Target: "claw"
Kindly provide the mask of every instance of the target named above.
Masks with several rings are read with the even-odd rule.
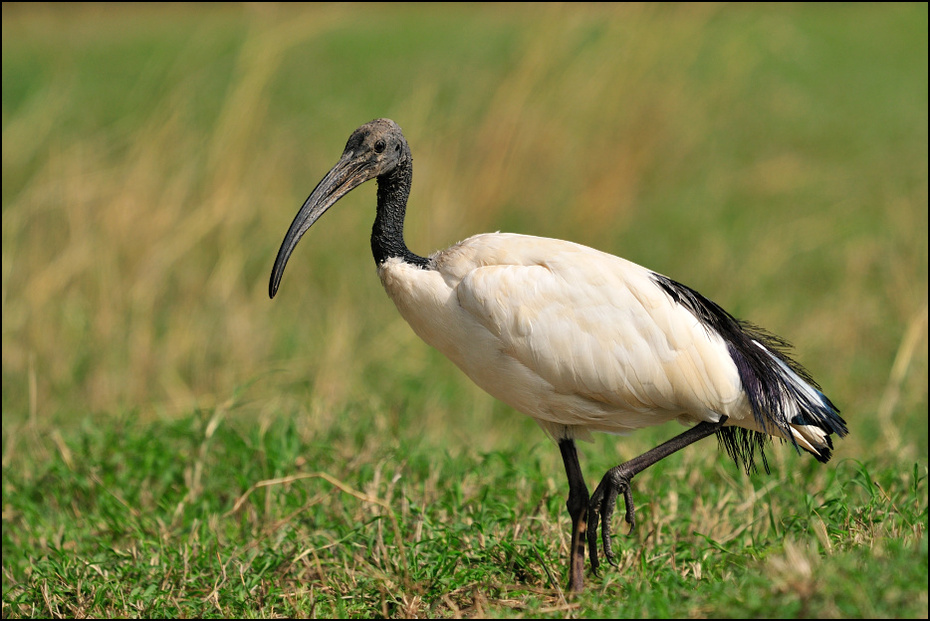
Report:
[[[630,484],[632,477],[616,467],[607,472],[591,497],[589,504],[587,537],[592,570],[596,576],[600,564],[597,547],[597,530],[600,525],[604,558],[613,566],[618,566],[612,547],[612,532],[611,521],[620,493],[623,494],[625,505],[625,519],[631,526],[630,534],[635,526],[635,513]]]
[[[612,541],[611,522],[618,495],[618,490],[613,479],[607,488],[603,499],[601,525],[602,542],[605,557],[610,564],[616,566],[616,564],[612,550]],[[605,480],[609,479],[609,473]]]
[[[635,508],[632,497],[630,482],[628,481],[624,490],[624,500],[626,509],[625,520],[630,526],[630,529],[627,535],[632,535],[635,528]]]

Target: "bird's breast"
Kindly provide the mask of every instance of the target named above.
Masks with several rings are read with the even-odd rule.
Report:
[[[507,350],[506,344],[459,303],[455,281],[435,269],[422,269],[397,259],[390,259],[379,267],[379,275],[386,291],[402,316],[421,339],[445,355],[479,386],[493,396],[530,416],[536,417],[541,397],[552,392],[552,387],[529,368],[519,363]]]

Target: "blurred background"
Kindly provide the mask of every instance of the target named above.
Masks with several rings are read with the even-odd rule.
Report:
[[[853,433],[836,447],[840,456],[927,459],[927,4],[623,4],[69,4],[3,3],[2,102],[2,392],[5,466],[10,448],[8,428],[65,429],[79,421],[164,419],[217,409],[253,425],[291,416],[308,435],[355,415],[367,433],[421,435],[429,441],[486,448],[543,437],[531,422],[490,399],[411,332],[380,288],[368,246],[376,185],[353,192],[310,231],[291,259],[277,298],[268,300],[268,277],[280,242],[301,203],[341,153],[351,130],[375,117],[392,117],[404,130],[414,155],[415,173],[407,225],[408,246],[423,255],[477,233],[499,230],[570,239],[630,259],[698,289],[734,314],[764,326],[796,344],[796,355],[843,411]]]

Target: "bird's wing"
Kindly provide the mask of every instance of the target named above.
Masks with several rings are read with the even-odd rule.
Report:
[[[511,239],[506,249],[508,264],[492,264],[486,252],[470,269],[462,272],[455,289],[459,305],[499,339],[501,349],[552,385],[557,393],[578,396],[627,412],[664,412],[676,415],[688,413],[700,419],[715,418],[739,397],[739,376],[721,338],[708,332],[688,310],[673,301],[653,280],[651,271],[619,258],[586,247],[554,240],[517,236],[525,246],[522,253]]]

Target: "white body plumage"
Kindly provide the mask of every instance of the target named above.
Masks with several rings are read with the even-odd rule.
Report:
[[[478,385],[493,396],[535,419],[556,440],[567,438],[589,439],[591,430],[619,434],[676,420],[689,424],[729,417],[725,424],[784,437],[778,429],[762,429],[753,413],[734,361],[722,337],[701,323],[689,309],[673,300],[655,281],[655,273],[627,260],[571,242],[516,234],[479,234],[430,256],[427,270],[394,258],[378,267],[385,290],[417,335],[449,358]],[[795,443],[816,454],[825,444],[826,434],[817,426],[788,424]]]

